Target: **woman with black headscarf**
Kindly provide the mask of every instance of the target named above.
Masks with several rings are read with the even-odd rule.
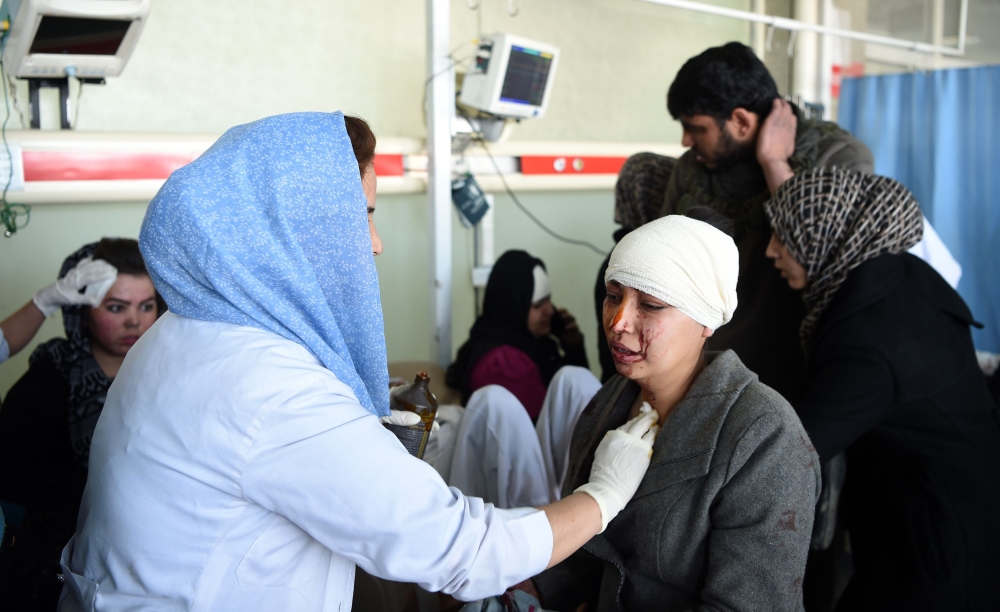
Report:
[[[29,371],[12,387],[0,411],[0,491],[0,499],[23,509],[23,523],[11,530],[12,542],[0,558],[0,598],[14,609],[54,609],[63,584],[58,581],[60,551],[73,534],[86,480],[91,439],[111,385],[128,351],[163,311],[135,240],[106,238],[83,247],[64,260],[59,277],[64,278],[82,263],[103,261],[114,268],[111,283],[94,306],[68,305],[61,307],[66,338],[55,338],[41,345],[31,354]]]
[[[1000,546],[1000,419],[975,358],[969,325],[977,325],[964,301],[929,265],[905,251],[921,239],[923,223],[919,206],[908,189],[891,179],[832,169],[820,169],[798,175],[778,177],[775,196],[764,207],[774,233],[766,252],[792,289],[801,289],[808,313],[799,329],[809,375],[805,397],[794,405],[823,462],[846,450],[848,470],[839,514],[849,532],[855,572],[836,610],[1000,610],[999,562],[996,553]]]
[[[628,233],[661,216],[667,185],[676,164],[676,159],[649,152],[640,152],[629,157],[622,166],[615,188],[614,221],[621,227],[612,234],[616,244]],[[607,294],[605,278],[610,256],[601,264],[594,289],[594,296],[598,325],[597,336],[599,357],[601,368],[601,382],[605,382],[616,373],[615,364],[605,339],[602,324],[604,303]]]
[[[582,336],[573,317],[563,308],[557,312],[551,302],[550,282],[543,262],[524,251],[512,250],[504,253],[494,264],[486,289],[482,312],[471,329],[469,338],[459,350],[454,363],[448,368],[446,381],[448,385],[461,391],[464,406],[474,391],[490,384],[501,385],[517,397],[533,420],[537,419],[549,385],[558,370],[565,365],[588,367]]]

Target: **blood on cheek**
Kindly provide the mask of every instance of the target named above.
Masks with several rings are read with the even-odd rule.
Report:
[[[644,357],[648,356],[649,349],[654,340],[662,334],[663,330],[663,323],[656,317],[650,317],[645,314],[640,312],[638,317],[637,326],[639,334],[640,349],[639,351]]]

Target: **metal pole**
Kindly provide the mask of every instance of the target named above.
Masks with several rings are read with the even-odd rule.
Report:
[[[944,0],[933,0],[932,7],[932,15],[931,32],[932,44],[938,46],[942,45],[943,38],[944,18]],[[938,52],[932,55],[932,66],[939,69],[941,61],[941,56]]]
[[[797,37],[797,45],[794,49],[792,94],[800,97],[803,101],[816,103],[820,101],[820,93],[818,85],[818,43],[816,34],[809,32]],[[819,0],[794,0],[794,16],[803,23],[814,24],[819,23]],[[793,48],[789,48],[790,54]]]
[[[807,31],[905,49],[923,53],[939,53],[943,55],[956,56],[964,56],[965,32],[964,22],[960,22],[959,42],[958,47],[937,46],[925,43],[824,26],[819,24],[807,23],[792,19],[727,8],[705,3],[688,0],[641,0],[654,4],[761,23],[792,32]],[[962,19],[967,14],[967,4],[962,2]]]
[[[451,268],[452,264],[451,205],[451,120],[454,102],[454,81],[452,61],[449,56],[450,36],[450,0],[427,0],[427,109],[426,113],[428,166],[427,198],[430,224],[431,250],[431,311],[434,334],[433,359],[445,368],[450,363],[452,346],[451,311]]]
[[[958,38],[958,48],[964,56],[966,41],[967,26],[968,14],[968,0],[962,0],[960,8],[960,16]]]
[[[751,46],[758,57],[762,62],[765,58],[766,50],[765,45],[766,35],[764,23],[758,22],[751,22]],[[751,7],[753,12],[760,15],[766,15],[765,8],[765,0],[752,0]]]

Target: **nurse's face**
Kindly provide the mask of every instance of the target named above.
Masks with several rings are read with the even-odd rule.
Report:
[[[362,177],[362,187],[367,200],[368,221],[373,255],[378,256],[383,250],[383,246],[375,225],[374,216],[376,201],[377,178],[372,164],[367,167]]]
[[[149,276],[145,275],[119,274],[115,282],[105,296],[101,304],[90,309],[86,324],[94,350],[101,350],[115,356],[124,357],[129,350],[157,319],[157,307],[154,287]]]

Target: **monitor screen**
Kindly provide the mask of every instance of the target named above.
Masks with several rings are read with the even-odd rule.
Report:
[[[115,20],[61,17],[47,15],[42,18],[28,53],[35,54],[102,55],[115,55],[132,22],[128,20]]]
[[[512,45],[507,68],[500,96],[501,101],[537,106],[542,104],[546,85],[552,60],[552,54]]]

